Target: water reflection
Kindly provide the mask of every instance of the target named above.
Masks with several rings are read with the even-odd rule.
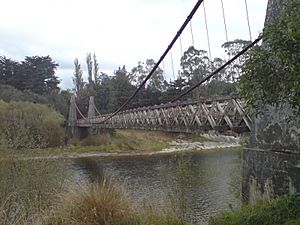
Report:
[[[74,162],[74,167],[76,172],[81,174],[87,181],[91,182],[104,176],[109,176],[118,182],[125,183],[130,195],[136,200],[137,204],[142,204],[145,199],[159,206],[169,203],[181,206],[181,213],[185,214],[187,219],[194,224],[202,224],[206,222],[209,216],[221,211],[228,210],[230,205],[233,207],[239,207],[241,202],[231,188],[237,187],[235,191],[239,192],[241,184],[241,163],[240,152],[236,150],[225,150],[227,151],[206,152],[180,155],[148,156],[109,158],[99,158],[95,157],[76,159]]]

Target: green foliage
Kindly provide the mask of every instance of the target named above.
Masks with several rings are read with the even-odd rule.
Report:
[[[63,116],[45,105],[37,104],[26,102],[14,102],[6,103],[0,100],[0,119],[1,123],[0,132],[0,141],[1,145],[10,148],[18,149],[23,148],[40,148],[60,145],[63,143],[65,136],[65,132],[61,125],[63,124],[64,120]]]
[[[265,28],[263,33],[264,45],[256,47],[251,52],[250,57],[246,62],[243,69],[244,73],[241,79],[240,85],[241,89],[241,93],[246,99],[248,104],[255,108],[259,104],[263,103],[279,105],[283,103],[289,103],[295,110],[300,115],[300,2],[297,0],[289,0],[283,9],[279,18],[271,24]]]
[[[59,92],[51,92],[46,95],[39,95],[29,90],[25,90],[23,91],[19,90],[12,86],[8,85],[0,85],[0,100],[2,100],[6,102],[15,101],[23,101],[35,103],[46,104],[50,106],[48,107],[52,107],[59,112],[66,118],[68,118],[69,106],[70,99],[72,94],[71,93],[71,92],[67,90],[63,90]]]
[[[0,84],[4,84],[13,86],[20,90],[29,90],[40,95],[46,94],[52,91],[58,91],[58,87],[59,81],[55,74],[58,65],[53,61],[50,56],[38,56],[26,57],[23,61],[19,62],[0,56],[0,72],[1,70],[0,79]]]
[[[79,96],[84,87],[83,76],[82,78],[83,74],[81,67],[81,64],[80,66],[79,62],[77,58],[74,60],[75,70],[73,80],[73,81],[75,88],[74,87],[76,95]]]
[[[124,65],[122,68],[120,67],[115,71],[115,75],[111,80],[110,84],[109,85],[109,101],[107,107],[109,111],[113,111],[120,107],[132,94],[134,92],[135,88],[129,81],[128,73]]]
[[[0,85],[0,99],[6,102],[15,101],[23,101],[34,102],[44,104],[48,103],[47,102],[47,98],[44,96],[39,95],[29,90],[23,91],[19,90],[12,86],[8,85]]]
[[[254,205],[246,206],[239,210],[234,212],[227,212],[215,217],[210,219],[209,225],[255,225],[259,224],[264,225],[271,225],[294,224],[298,224],[291,222],[298,221],[299,223],[300,213],[300,193],[292,196],[286,197],[282,197],[274,200],[268,201],[259,202]]]

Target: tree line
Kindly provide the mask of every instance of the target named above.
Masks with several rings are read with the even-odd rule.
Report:
[[[95,103],[100,113],[108,113],[115,110],[126,101],[126,100],[142,82],[152,69],[156,63],[153,59],[147,59],[145,62],[139,61],[136,66],[129,70],[124,66],[118,67],[111,76],[101,71],[96,55],[90,53],[86,55],[87,73],[87,79],[85,82],[81,65],[77,58],[74,61],[74,69],[73,78],[74,88],[71,90],[64,90],[59,87],[60,81],[56,72],[59,65],[49,56],[26,56],[24,60],[18,61],[8,58],[4,56],[0,56],[0,99],[7,101],[27,101],[37,103],[46,104],[58,111],[67,119],[70,96],[75,93],[77,103],[83,113],[87,112],[89,96],[95,96]],[[132,108],[165,103],[176,97],[186,89],[198,82],[225,62],[227,60],[218,57],[213,59],[209,59],[207,51],[203,50],[199,50],[192,46],[183,53],[180,63],[180,69],[177,74],[177,79],[168,81],[165,77],[165,71],[159,67],[137,97],[128,107]],[[200,87],[191,94],[186,96],[181,100],[195,100],[220,95],[231,95],[236,93],[236,84],[239,79],[241,72],[241,67],[248,56],[246,54],[234,64],[220,72],[220,73]],[[236,40],[224,43],[222,47],[228,58],[233,56],[250,42],[237,39]]]
[[[143,81],[150,72],[156,63],[153,59],[148,59],[144,62],[140,61],[129,71],[125,65],[119,67],[110,75],[100,71],[98,62],[95,54],[88,53],[86,58],[88,81],[84,81],[82,68],[80,63],[77,58],[74,61],[75,70],[73,75],[74,91],[77,97],[77,103],[82,112],[86,113],[88,106],[88,96],[95,96],[95,104],[101,113],[108,113],[113,111],[123,104],[126,100]],[[128,106],[128,108],[140,107],[159,104],[168,102],[179,95],[183,91],[200,81],[213,71],[223,64],[227,60],[218,57],[210,59],[206,50],[199,50],[192,46],[183,53],[180,63],[180,69],[177,74],[176,79],[168,81],[165,77],[165,71],[160,67],[157,68],[152,77],[134,100]],[[242,57],[234,64],[223,70],[213,78],[200,87],[191,94],[186,96],[181,100],[197,100],[200,98],[206,98],[216,96],[232,95],[237,93],[237,88],[236,84],[240,78],[242,66],[248,56],[247,54]],[[222,47],[228,59],[232,57],[245,47],[250,42],[240,39],[224,43]]]

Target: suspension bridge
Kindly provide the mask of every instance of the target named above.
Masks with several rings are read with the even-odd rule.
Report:
[[[195,101],[187,101],[181,102],[180,99],[201,85],[207,82],[217,74],[223,70],[244,54],[261,40],[261,36],[253,41],[248,10],[247,0],[243,0],[245,5],[244,15],[249,34],[249,44],[225,63],[209,73],[207,76],[192,86],[182,91],[182,93],[168,103],[159,105],[124,110],[127,105],[135,98],[155,72],[160,65],[164,65],[165,58],[169,54],[173,61],[172,52],[175,43],[179,42],[182,56],[182,47],[181,36],[184,30],[189,26],[192,38],[192,45],[194,45],[194,37],[192,25],[192,18],[202,5],[204,12],[204,18],[209,56],[211,58],[211,46],[209,35],[209,30],[204,0],[198,0],[194,7],[153,68],[135,91],[116,111],[109,114],[100,115],[94,103],[94,97],[90,96],[88,115],[84,116],[76,104],[76,100],[74,96],[71,98],[68,124],[74,135],[75,129],[96,128],[114,128],[131,129],[158,130],[176,132],[202,133],[211,130],[219,132],[226,132],[241,133],[251,131],[252,120],[245,112],[245,104],[243,100],[238,98],[224,97],[220,97]],[[224,25],[225,39],[228,43],[228,32],[223,0],[219,0],[222,7],[222,20]],[[79,120],[78,115],[81,117]]]

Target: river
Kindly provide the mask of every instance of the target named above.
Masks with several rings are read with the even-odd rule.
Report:
[[[234,149],[226,149],[228,150],[198,152],[192,153],[163,155],[145,156],[107,157],[87,157],[75,159],[72,163],[72,168],[78,179],[88,182],[93,182],[99,177],[105,176],[111,178],[115,181],[124,185],[132,198],[134,199],[137,205],[150,202],[158,207],[162,207],[171,203],[171,205],[181,205],[181,213],[185,214],[186,219],[193,224],[203,224],[208,221],[209,217],[217,213],[234,208],[238,208],[241,204],[241,197],[240,199],[242,176],[241,161],[241,151]]]

